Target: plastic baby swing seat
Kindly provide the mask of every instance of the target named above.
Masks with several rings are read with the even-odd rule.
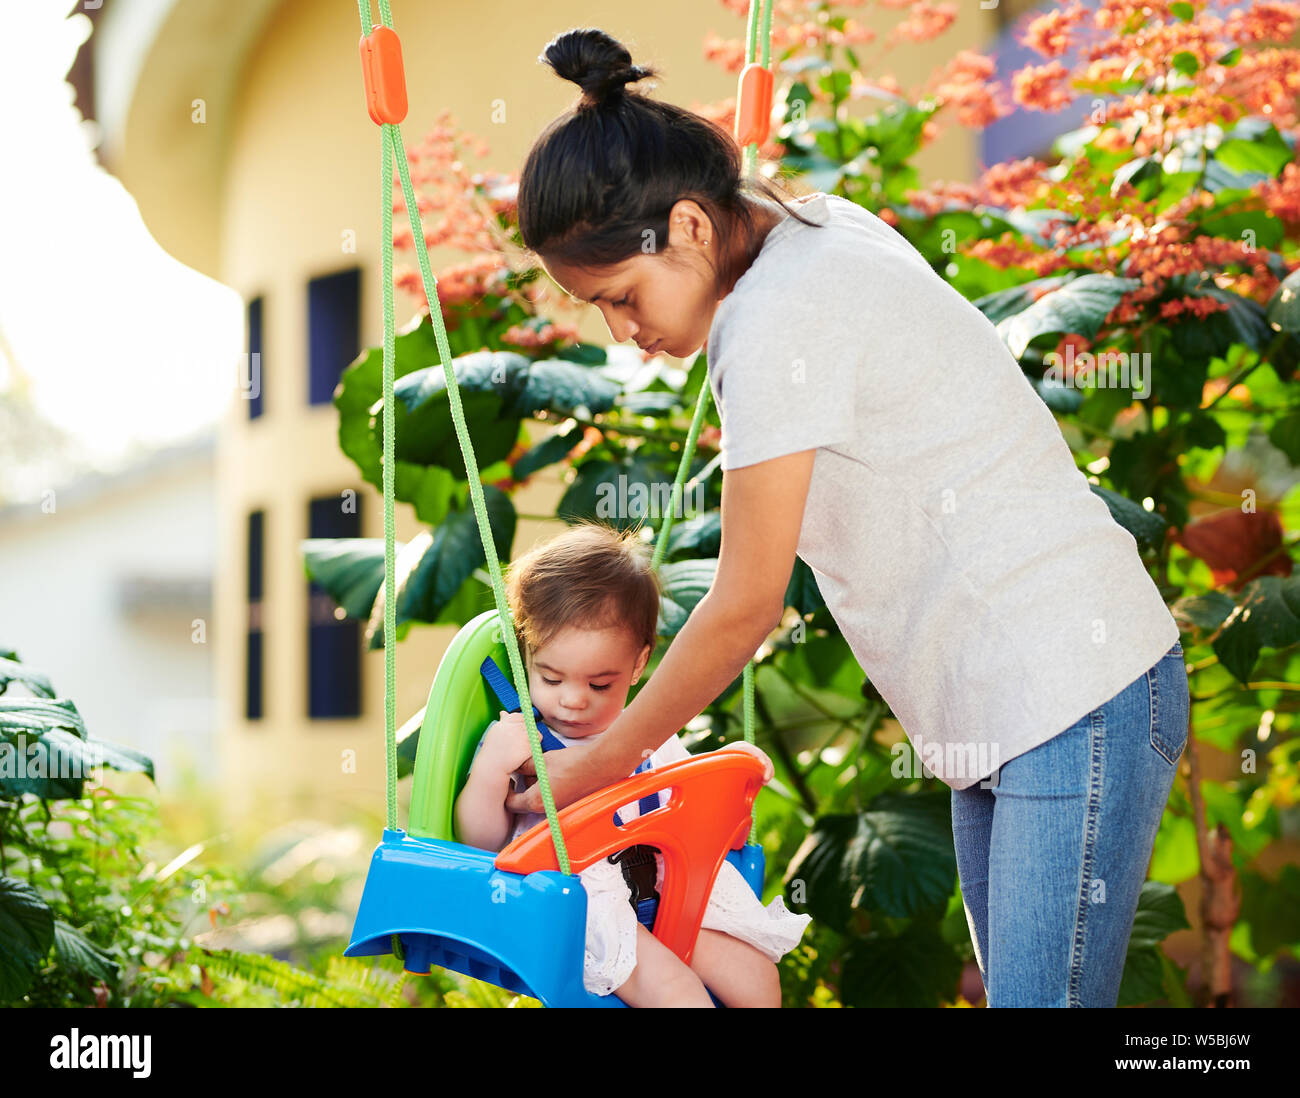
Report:
[[[393,934],[400,938],[406,971],[424,975],[434,964],[538,999],[547,1006],[625,1006],[617,996],[588,993],[582,981],[587,897],[576,874],[599,859],[641,842],[657,848],[664,857],[664,878],[653,933],[689,964],[707,901],[724,857],[731,861],[761,899],[764,864],[762,846],[747,842],[753,801],[762,784],[762,763],[748,753],[721,751],[641,773],[558,811],[573,876],[560,872],[547,821],[543,821],[496,853],[458,843],[454,830],[454,805],[482,734],[501,708],[479,669],[488,657],[508,667],[497,610],[480,614],[460,629],[441,661],[432,684],[417,750],[407,831],[387,829],[374,851],[346,957],[388,955]],[[661,808],[624,823],[616,822],[615,809],[660,791]]]

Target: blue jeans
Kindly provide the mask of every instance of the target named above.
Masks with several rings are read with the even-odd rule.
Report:
[[[1115,1007],[1131,931],[1156,834],[1188,735],[1189,690],[1181,643],[1176,643],[1164,657],[1114,697],[1047,742],[1008,761],[983,782],[952,793],[952,826],[963,902],[989,1007]]]

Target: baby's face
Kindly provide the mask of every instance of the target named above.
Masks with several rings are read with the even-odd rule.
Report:
[[[531,700],[541,712],[545,724],[565,737],[579,738],[602,733],[624,708],[632,680],[642,672],[650,654],[649,646],[639,645],[626,629],[617,628],[594,630],[567,627],[532,654],[528,669]]]

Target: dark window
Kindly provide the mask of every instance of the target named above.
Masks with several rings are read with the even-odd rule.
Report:
[[[264,539],[264,512],[256,511],[249,514],[247,554],[247,592],[248,616],[246,658],[246,719],[259,721],[263,715],[263,632],[262,627]]]
[[[308,582],[309,621],[308,626],[308,714],[310,718],[357,717],[361,712],[361,662],[362,622],[342,618],[339,608],[325,590],[313,581]],[[355,538],[361,536],[360,493],[350,492],[310,500],[309,538]]]
[[[263,298],[259,296],[250,302],[247,309],[248,351],[247,367],[242,381],[249,406],[249,420],[255,419],[263,415],[264,384],[262,351],[263,347]]]
[[[330,403],[344,368],[357,358],[360,351],[360,269],[355,268],[314,279],[309,284],[309,404]]]

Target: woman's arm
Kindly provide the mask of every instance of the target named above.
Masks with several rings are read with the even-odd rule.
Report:
[[[717,573],[708,593],[694,608],[684,628],[671,643],[658,668],[634,700],[585,753],[547,751],[545,760],[557,808],[625,778],[638,764],[645,749],[656,749],[697,715],[733,681],[782,616],[816,450],[808,450],[725,472],[722,499],[722,536]],[[506,800],[511,811],[542,811],[540,788],[535,786]],[[531,759],[522,767],[531,773]]]

